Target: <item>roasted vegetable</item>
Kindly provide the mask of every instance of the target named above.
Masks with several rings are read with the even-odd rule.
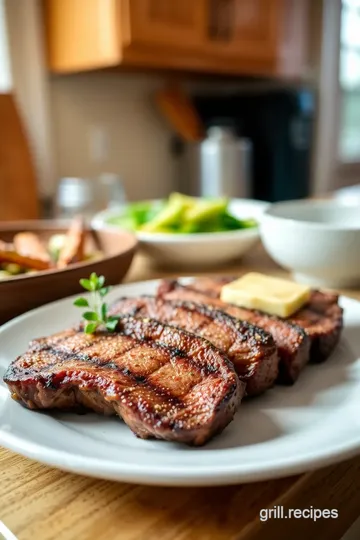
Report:
[[[13,251],[7,250],[6,251],[0,250],[0,263],[13,263],[23,268],[27,269],[42,270],[48,270],[51,266],[50,262],[41,260],[42,259],[38,259],[31,257],[27,257],[19,254]]]
[[[51,260],[49,254],[39,238],[36,234],[29,232],[23,232],[15,235],[13,240],[14,250],[21,255],[30,257],[48,262]]]
[[[78,262],[84,259],[84,249],[85,235],[84,220],[80,217],[74,219],[66,235],[63,247],[59,253],[59,257],[57,263],[58,268],[62,268],[67,266],[73,263]]]

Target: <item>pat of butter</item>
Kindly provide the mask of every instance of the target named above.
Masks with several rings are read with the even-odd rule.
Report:
[[[248,273],[242,277],[222,287],[221,294],[221,300],[225,302],[234,304],[246,308],[259,310],[264,312],[282,317],[287,317],[291,315],[307,303],[310,297],[310,287],[304,285],[281,279],[267,276],[259,273]]]

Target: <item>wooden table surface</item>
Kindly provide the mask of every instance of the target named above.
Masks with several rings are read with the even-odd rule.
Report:
[[[313,472],[294,477],[245,485],[211,488],[178,488],[148,487],[98,480],[64,472],[30,461],[0,447],[0,520],[21,540],[110,540],[114,539],[125,540],[301,540],[338,540],[360,514],[358,495],[360,491],[360,457]],[[321,519],[315,522],[309,519],[296,519],[260,521],[259,516],[260,509],[283,505],[284,509],[303,508],[338,509],[339,519]],[[254,269],[275,275],[286,275],[259,249],[233,266],[220,269],[221,273],[233,273],[238,274]],[[133,281],[177,274],[172,272],[151,268],[147,260],[138,256],[126,281]],[[360,291],[341,291],[356,298],[360,298]]]

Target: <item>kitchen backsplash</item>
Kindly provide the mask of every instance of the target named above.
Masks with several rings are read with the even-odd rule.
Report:
[[[70,176],[93,177],[103,172],[112,172],[118,174],[123,180],[127,194],[130,199],[160,197],[172,190],[175,180],[175,170],[172,156],[169,149],[171,137],[171,132],[155,108],[152,97],[155,92],[164,82],[161,77],[110,73],[101,73],[62,77],[53,77],[50,82],[52,113],[58,177]]]

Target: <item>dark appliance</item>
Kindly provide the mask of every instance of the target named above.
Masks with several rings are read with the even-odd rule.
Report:
[[[239,137],[245,137],[251,140],[253,149],[251,197],[272,202],[308,197],[310,193],[309,182],[310,178],[311,152],[314,140],[313,133],[315,106],[314,92],[308,89],[272,89],[260,91],[244,91],[221,96],[199,95],[194,97],[194,102],[205,125],[210,126],[217,122],[219,118],[231,121]]]

